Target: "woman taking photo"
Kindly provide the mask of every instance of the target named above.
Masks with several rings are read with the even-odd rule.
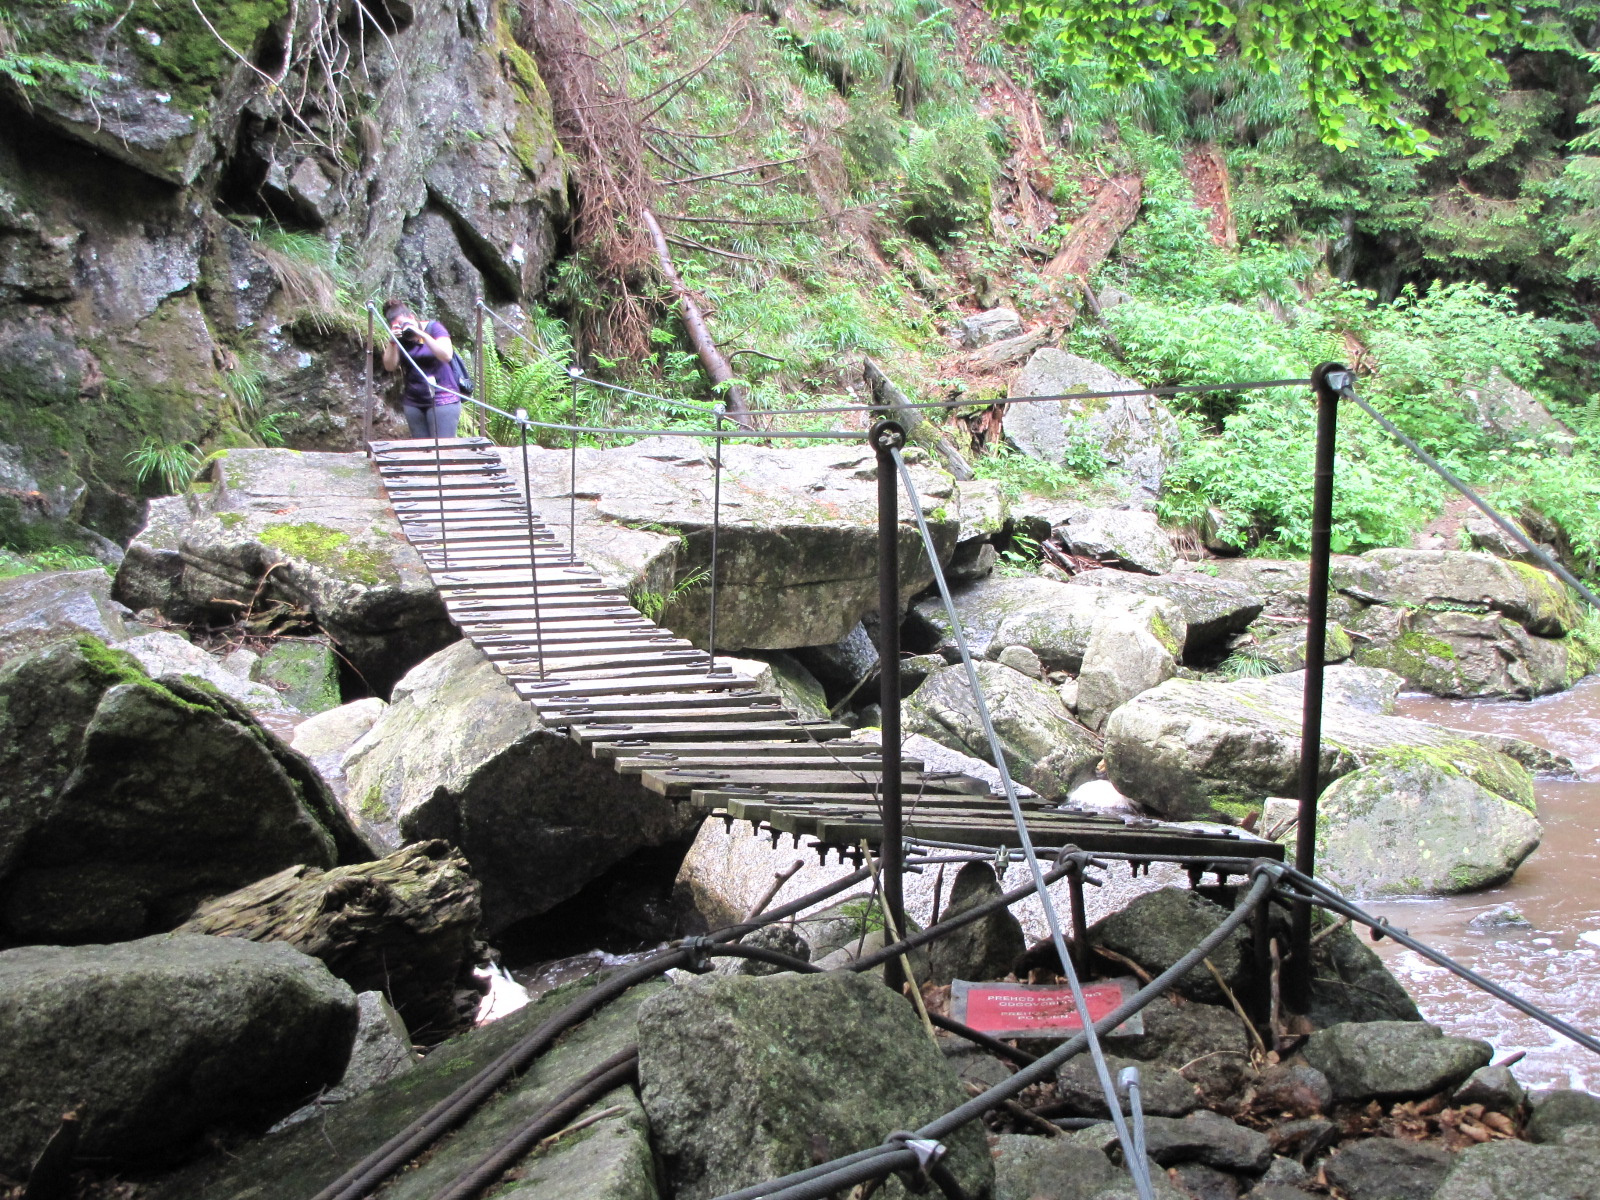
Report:
[[[386,372],[403,371],[402,409],[412,438],[455,438],[460,416],[461,403],[452,342],[448,332],[439,321],[430,321],[424,327],[410,308],[392,300],[383,308],[392,336],[383,346],[382,365]]]

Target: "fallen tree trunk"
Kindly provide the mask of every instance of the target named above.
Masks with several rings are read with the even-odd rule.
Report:
[[[973,471],[951,441],[917,409],[910,407],[907,398],[884,374],[872,360],[865,359],[863,365],[864,375],[871,392],[873,405],[883,409],[903,426],[909,441],[939,456],[955,479],[965,481],[975,478]]]
[[[654,247],[660,269],[675,297],[692,346],[712,384],[726,387],[727,413],[740,429],[749,430],[754,428],[749,415],[745,389],[736,382],[730,363],[717,347],[699,305],[677,271],[665,236],[655,215],[649,209],[642,209],[639,215]]]
[[[1048,278],[1087,278],[1104,260],[1137,216],[1142,198],[1142,176],[1126,175],[1113,178],[1095,197],[1086,213],[1074,223],[1055,258],[1044,267],[1043,274]]]
[[[417,1041],[439,1040],[462,1023],[455,1008],[456,993],[476,960],[476,936],[481,914],[478,882],[468,874],[466,861],[448,843],[436,840],[413,844],[376,861],[322,870],[303,865],[292,867],[204,905],[177,931],[287,943],[318,959],[356,991],[381,990],[400,1013]]]

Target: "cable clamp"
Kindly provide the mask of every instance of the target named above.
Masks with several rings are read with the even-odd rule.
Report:
[[[926,1191],[930,1184],[930,1170],[948,1154],[948,1147],[933,1139],[920,1138],[910,1131],[897,1131],[886,1137],[886,1144],[898,1144],[909,1150],[916,1156],[918,1163],[916,1171],[905,1181],[912,1192],[919,1193]]]
[[[716,944],[710,936],[693,936],[683,939],[680,947],[689,952],[690,957],[685,969],[695,974],[705,974],[714,969],[708,951]]]

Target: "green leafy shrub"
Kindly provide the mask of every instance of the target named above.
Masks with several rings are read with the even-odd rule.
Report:
[[[922,238],[934,239],[947,237],[963,226],[982,217],[989,207],[992,185],[999,168],[989,143],[990,124],[974,111],[952,109],[934,124],[914,131],[904,154],[906,227]]]

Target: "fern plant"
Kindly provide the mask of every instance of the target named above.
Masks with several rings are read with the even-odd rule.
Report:
[[[201,461],[197,448],[191,443],[163,443],[148,435],[140,447],[126,455],[126,462],[134,468],[137,481],[142,485],[153,481],[160,486],[164,494],[175,494],[187,487]]]
[[[532,344],[519,343],[517,351],[503,355],[497,344],[493,322],[485,322],[481,390],[483,402],[510,414],[524,408],[531,420],[553,422],[565,420],[570,413],[571,381],[566,368],[572,360],[572,350],[563,330],[535,327],[540,339]],[[516,422],[499,414],[481,411],[483,432],[498,444],[510,444],[520,439]],[[535,431],[536,437],[551,431]]]

